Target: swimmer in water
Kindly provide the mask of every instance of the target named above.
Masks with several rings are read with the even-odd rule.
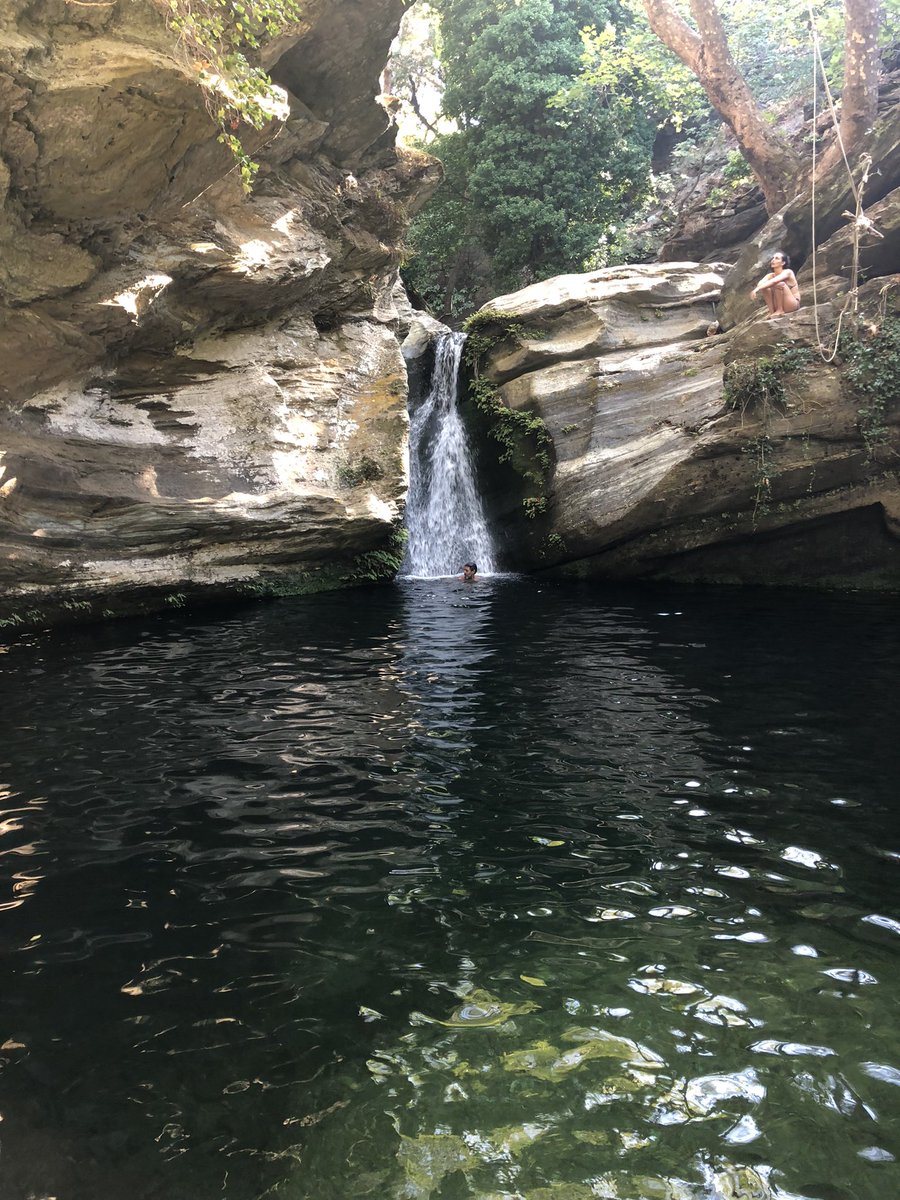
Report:
[[[473,562],[464,564],[462,571],[461,581],[470,582],[474,581],[477,571],[477,565]]]

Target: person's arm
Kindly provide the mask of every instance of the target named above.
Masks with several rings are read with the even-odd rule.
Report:
[[[763,277],[751,292],[751,297],[755,298],[760,290],[766,286],[769,279],[769,273]]]
[[[789,282],[793,273],[789,270],[785,270],[777,274],[770,273],[761,280],[754,290],[754,294],[761,290],[770,288],[782,282]]]

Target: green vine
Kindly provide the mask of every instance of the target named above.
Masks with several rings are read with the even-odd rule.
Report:
[[[488,434],[501,445],[497,462],[509,464],[523,480],[535,485],[540,491],[539,495],[525,498],[522,502],[527,514],[531,519],[546,509],[546,496],[542,493],[551,469],[550,452],[552,441],[545,422],[539,415],[530,410],[513,409],[504,404],[495,385],[483,378],[477,378],[470,383],[470,395],[479,411],[489,419]]]
[[[485,308],[474,313],[465,320],[462,327],[467,336],[464,354],[466,362],[476,371],[486,355],[496,346],[506,340],[522,341],[529,334],[523,325],[511,319],[510,314],[494,309]]]
[[[484,359],[494,347],[510,339],[520,342],[527,336],[536,336],[501,310],[482,309],[470,316],[462,325],[467,337],[463,356],[473,375],[469,385],[469,394],[479,412],[488,419],[488,433],[501,447],[497,462],[508,464],[526,482],[534,485],[538,493],[524,497],[522,502],[527,518],[534,519],[546,511],[548,501],[544,491],[551,468],[552,439],[543,418],[530,409],[513,409],[504,403],[495,384],[479,375]]]
[[[219,128],[218,141],[230,150],[237,164],[244,190],[250,192],[259,167],[246,151],[239,132],[242,124],[258,130],[273,120],[284,120],[287,115],[286,95],[256,61],[263,42],[295,30],[301,20],[301,0],[154,0],[165,15],[169,26],[178,36],[180,46],[207,99],[207,108]]]
[[[777,348],[773,356],[756,359],[737,359],[726,367],[724,374],[724,394],[726,406],[730,409],[744,413],[754,411],[764,413],[773,407],[784,409],[787,399],[784,381],[787,376],[810,362],[812,353],[808,347],[786,344]]]
[[[880,323],[864,327],[854,335],[849,333],[842,338],[840,349],[844,364],[844,375],[858,401],[858,427],[869,457],[874,457],[879,447],[886,445],[888,440],[888,416],[892,408],[898,408],[900,401],[900,319],[891,316]]]
[[[771,438],[765,433],[761,433],[742,451],[752,457],[754,469],[752,483],[754,494],[753,518],[755,523],[756,517],[769,511],[772,498],[772,479],[776,473],[773,463]]]
[[[769,511],[772,499],[772,481],[778,473],[773,454],[773,444],[768,431],[769,417],[773,410],[785,412],[788,399],[785,383],[787,377],[811,362],[812,352],[809,347],[786,343],[777,347],[772,356],[755,359],[739,359],[727,366],[724,375],[724,392],[726,407],[741,414],[752,413],[762,422],[760,432],[743,450],[752,459],[753,519]]]

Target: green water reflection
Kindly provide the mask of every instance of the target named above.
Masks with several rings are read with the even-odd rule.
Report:
[[[172,619],[17,648],[0,660],[16,732],[3,751],[6,861],[11,867],[5,926],[9,985],[2,998],[0,1195],[132,1198],[479,1200],[884,1200],[899,1193],[900,1035],[897,1019],[900,835],[895,687],[900,647],[889,603],[742,594],[608,593],[508,582],[471,587],[419,584],[202,619]]]

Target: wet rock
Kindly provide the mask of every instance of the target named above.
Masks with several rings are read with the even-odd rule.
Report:
[[[448,1134],[423,1135],[414,1138],[402,1136],[397,1158],[404,1174],[404,1182],[399,1193],[406,1200],[426,1200],[439,1190],[445,1177],[461,1170],[471,1164],[474,1156],[461,1137]]]
[[[450,328],[425,313],[417,312],[411,314],[408,331],[402,345],[402,352],[407,368],[411,397],[423,397],[429,385],[434,365],[435,345],[439,336],[450,332]]]

